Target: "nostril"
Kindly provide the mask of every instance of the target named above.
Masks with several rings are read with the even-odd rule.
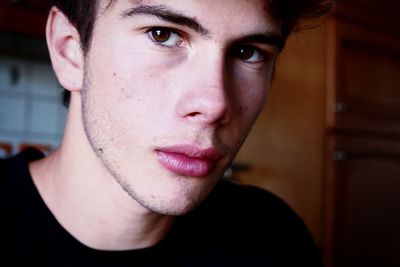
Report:
[[[230,115],[227,109],[222,112],[214,112],[216,113],[210,112],[193,112],[186,114],[186,118],[201,122],[206,122],[210,124],[220,123],[221,124],[227,124],[230,120]]]
[[[199,112],[193,112],[191,113],[190,113],[186,116],[191,117],[196,117],[202,114]]]

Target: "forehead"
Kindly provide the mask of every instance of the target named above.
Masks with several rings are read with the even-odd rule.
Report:
[[[235,30],[240,30],[246,32],[272,32],[279,33],[280,26],[280,22],[273,18],[269,12],[268,1],[264,0],[100,0],[100,15],[110,12],[112,13],[121,14],[130,8],[141,6],[161,6],[168,9],[173,10],[185,16],[189,17],[198,21],[216,34],[231,32]]]

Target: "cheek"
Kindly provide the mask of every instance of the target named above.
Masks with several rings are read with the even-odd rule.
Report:
[[[106,57],[96,56],[91,63],[92,69],[91,78],[93,87],[97,90],[101,90],[103,95],[107,96],[109,101],[114,100],[120,104],[132,105],[132,101],[136,102],[139,104],[146,101],[157,88],[163,88],[165,79],[162,77],[163,69],[151,55],[145,53],[139,49],[133,49],[127,50],[119,49],[118,51],[110,52]]]
[[[254,75],[254,73],[250,74],[242,71],[236,74],[234,82],[232,98],[232,118],[231,129],[225,133],[225,136],[236,137],[231,141],[233,141],[232,145],[239,148],[244,141],[262,109],[264,105],[270,84],[270,79],[268,75]],[[227,141],[229,138],[225,138]]]
[[[270,79],[268,75],[241,75],[236,76],[241,78],[236,81],[236,90],[237,94],[235,98],[237,102],[236,104],[237,112],[240,112],[242,116],[247,118],[244,120],[248,120],[253,121],[249,118],[257,117],[264,105],[270,85]]]

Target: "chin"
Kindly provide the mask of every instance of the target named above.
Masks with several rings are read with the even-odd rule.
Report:
[[[147,209],[155,213],[168,216],[178,216],[183,215],[189,212],[199,206],[207,197],[209,193],[212,189],[206,189],[200,190],[192,188],[192,190],[188,190],[188,188],[180,189],[169,192],[169,194],[158,195],[154,195],[148,198],[135,199],[139,202],[140,206],[141,205]]]
[[[201,200],[197,200],[195,201],[172,201],[174,202],[168,201],[159,201],[155,202],[153,201],[149,203],[150,202],[139,201],[140,204],[144,207],[150,211],[161,215],[170,216],[178,216],[183,215],[189,212],[197,207],[202,201]]]

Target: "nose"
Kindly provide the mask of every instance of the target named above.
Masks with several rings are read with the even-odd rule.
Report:
[[[182,118],[201,124],[225,124],[230,121],[231,105],[229,87],[229,80],[226,65],[222,58],[211,57],[207,58],[203,58],[192,65],[186,68],[186,73],[183,84],[182,92],[176,107],[178,115]]]

